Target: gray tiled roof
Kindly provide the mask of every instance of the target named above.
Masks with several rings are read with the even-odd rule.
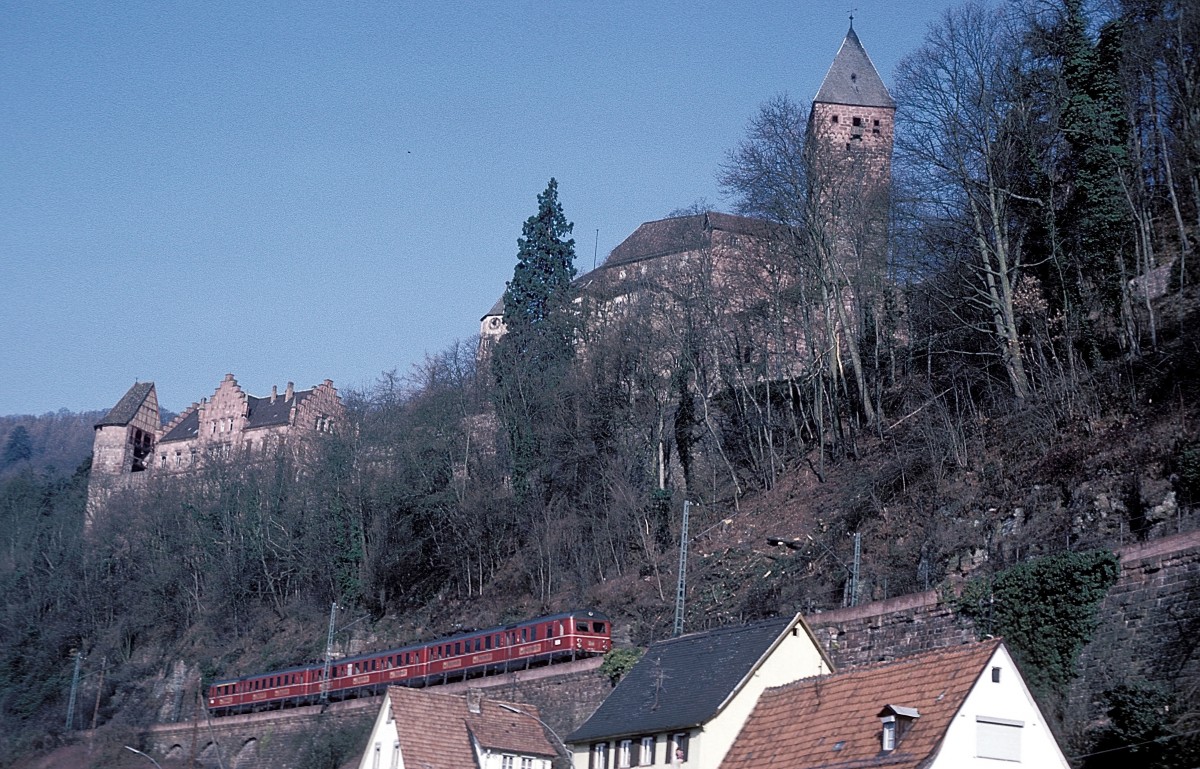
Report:
[[[277,396],[273,404],[270,397],[263,397],[247,396],[248,406],[246,429],[277,425],[283,425],[288,424],[292,405],[298,405],[310,395],[313,390],[295,391],[292,400],[286,400],[281,396]]]
[[[178,440],[185,440],[197,437],[199,426],[199,409],[194,407],[184,416],[185,417],[160,439],[160,443]]]
[[[895,103],[852,27],[848,32],[813,102],[844,105],[895,108]]]
[[[568,742],[580,743],[600,739],[661,732],[694,727],[710,720],[781,635],[796,621],[793,616],[741,626],[732,626],[658,642],[651,646],[591,717],[567,738]]]
[[[134,384],[110,411],[97,423],[94,427],[117,426],[128,425],[136,415],[142,404],[154,389],[154,382],[139,382]]]

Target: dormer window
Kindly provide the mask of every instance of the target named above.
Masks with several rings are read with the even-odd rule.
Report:
[[[896,722],[894,716],[886,716],[882,718],[882,751],[887,752],[894,750],[896,743]]]
[[[894,705],[887,705],[877,714],[881,721],[881,751],[888,752],[894,750],[919,716],[919,712],[916,708]]]

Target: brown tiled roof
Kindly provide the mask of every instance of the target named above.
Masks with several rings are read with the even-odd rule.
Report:
[[[557,753],[537,719],[541,716],[535,706],[518,703],[506,703],[531,715],[511,712],[500,707],[499,701],[483,698],[479,713],[470,713],[465,696],[439,693],[393,686],[388,693],[405,766],[427,769],[476,769],[476,763],[472,747],[471,734],[484,749],[523,755],[554,757]]]
[[[765,691],[721,765],[721,769],[844,769],[879,766],[916,769],[935,753],[955,715],[1001,642],[992,640],[938,650],[834,674],[802,680]],[[881,751],[879,712],[889,705],[915,709],[920,713],[894,749],[886,754]]]
[[[115,426],[123,426],[129,424],[137,414],[142,404],[154,389],[154,382],[139,382],[134,384],[110,411],[97,423],[94,427]]]
[[[852,27],[848,32],[831,65],[814,100],[816,102],[844,105],[895,108],[895,103]]]

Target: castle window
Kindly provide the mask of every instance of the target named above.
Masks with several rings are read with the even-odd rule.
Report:
[[[853,117],[852,121],[852,125],[856,127],[862,127],[862,117]]]
[[[835,114],[831,116],[831,123],[834,124],[838,124],[839,120],[839,116]]]

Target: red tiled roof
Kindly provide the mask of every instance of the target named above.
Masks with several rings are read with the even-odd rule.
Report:
[[[800,681],[765,691],[721,765],[721,769],[825,769],[882,766],[901,768],[921,766],[936,751],[950,724],[1001,642],[993,640],[937,650],[892,661]],[[887,705],[914,708],[920,713],[893,751],[882,753],[880,711]]]
[[[538,721],[540,714],[535,706],[518,703],[506,703],[531,715],[510,712],[500,707],[499,701],[483,698],[479,713],[470,713],[465,696],[436,693],[402,687],[391,687],[388,694],[405,766],[427,769],[475,769],[476,762],[471,743],[472,733],[484,749],[515,754],[552,757],[558,754]]]

